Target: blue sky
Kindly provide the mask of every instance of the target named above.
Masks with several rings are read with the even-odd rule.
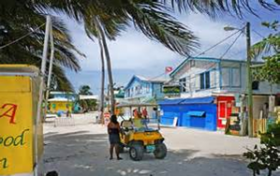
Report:
[[[165,66],[171,66],[174,68],[184,60],[185,58],[178,54],[169,50],[159,43],[154,41],[151,41],[140,32],[131,27],[114,41],[108,42],[112,61],[112,66],[114,74],[114,82],[120,86],[125,86],[134,74],[140,75],[152,78],[164,73]],[[100,89],[100,55],[97,43],[87,38],[83,28],[83,24],[78,24],[73,20],[64,16],[62,17],[70,31],[73,38],[74,45],[81,51],[86,54],[86,58],[81,58],[80,63],[83,71],[76,73],[67,70],[67,75],[73,84],[76,90],[82,85],[90,85],[94,93],[99,93]],[[212,19],[205,15],[191,12],[182,14],[176,13],[174,14],[178,20],[190,28],[198,38],[201,46],[194,55],[200,53],[233,33],[224,31],[222,27],[229,26],[242,27],[246,20],[224,15],[213,19]],[[265,36],[269,31],[261,27],[261,22],[276,19],[280,20],[279,16],[279,12],[270,12],[259,7],[256,7],[257,12],[262,18],[260,19],[251,15],[247,15],[246,19],[252,23],[252,29]],[[245,55],[245,37],[241,36],[225,57],[229,59],[244,59]],[[203,56],[217,57],[220,58],[225,51],[233,41],[236,38],[234,37],[209,52],[205,53]],[[252,43],[254,43],[262,38],[252,31]]]

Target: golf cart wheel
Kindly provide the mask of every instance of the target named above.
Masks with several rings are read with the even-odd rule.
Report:
[[[138,144],[139,145],[132,145],[129,150],[130,158],[135,161],[139,161],[142,160],[144,154],[144,150],[143,146]]]
[[[156,148],[154,152],[154,154],[155,158],[160,159],[164,159],[166,157],[167,153],[167,148],[165,144],[164,143],[160,143],[156,145],[155,148]]]

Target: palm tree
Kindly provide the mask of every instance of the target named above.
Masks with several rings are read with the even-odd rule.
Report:
[[[44,35],[44,28],[45,18],[44,14],[40,14],[33,11],[27,9],[24,5],[17,3],[17,7],[14,9],[17,13],[10,12],[11,9],[7,8],[0,4],[1,13],[0,26],[0,45],[2,46],[13,41],[17,41],[17,42],[10,45],[6,47],[1,47],[0,54],[0,64],[28,64],[35,65],[39,67],[41,62],[41,58],[43,45]],[[53,32],[55,44],[55,62],[53,70],[54,76],[53,84],[55,83],[58,89],[67,91],[74,90],[70,82],[66,76],[63,67],[65,67],[78,72],[80,68],[76,54],[81,57],[83,56],[72,44],[70,35],[63,22],[54,18],[53,19]],[[16,40],[20,37],[26,35],[24,39],[18,41]]]
[[[8,5],[0,1],[0,10],[1,10],[8,14],[16,14],[13,12],[20,6],[24,6],[24,9],[36,14],[46,14],[50,9],[65,13],[79,21],[86,20],[92,20],[96,17],[99,17],[101,29],[104,33],[103,44],[107,62],[110,60],[109,54],[106,50],[106,42],[105,36],[112,40],[117,34],[130,24],[129,21],[132,21],[136,28],[143,32],[148,38],[158,41],[173,51],[175,51],[183,55],[188,55],[198,46],[197,39],[189,29],[174,19],[169,13],[170,3],[172,8],[181,10],[179,11],[188,10],[197,11],[211,15],[215,15],[222,12],[234,13],[241,17],[245,10],[256,15],[257,15],[252,8],[249,0],[205,0],[201,1],[191,0],[123,0],[93,0],[85,1],[75,0],[69,1],[63,0],[59,1],[55,0],[33,0],[32,2],[26,1],[26,3],[21,2],[21,5],[15,0],[10,0]],[[276,7],[268,1],[263,0],[259,3],[264,7],[271,10]],[[110,88],[113,82],[109,74]],[[108,20],[112,25],[107,25]],[[27,21],[23,20],[20,22],[23,23]],[[108,68],[109,73],[112,71]],[[16,10],[19,15],[20,13]]]

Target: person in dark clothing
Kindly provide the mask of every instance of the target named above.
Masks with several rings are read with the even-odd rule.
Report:
[[[120,138],[119,134],[120,130],[120,126],[117,120],[117,119],[116,115],[112,115],[110,121],[108,125],[108,130],[110,146],[110,160],[114,159],[113,158],[113,151],[115,148],[115,152],[118,160],[119,160],[123,159],[119,156],[119,150]]]

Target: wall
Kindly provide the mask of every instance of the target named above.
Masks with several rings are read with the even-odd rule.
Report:
[[[240,70],[241,73],[240,74],[241,83],[240,87],[222,87],[221,89],[227,92],[232,93],[238,93],[242,94],[247,93],[247,69],[246,64],[245,62],[241,63],[229,62],[222,62],[221,65],[222,68],[234,67],[238,67],[238,64],[241,69]],[[278,85],[272,85],[272,86],[266,81],[264,81],[259,83],[259,89],[252,92],[255,94],[264,94],[268,95],[272,94],[276,94],[280,92],[280,86]],[[233,80],[230,80],[230,82],[233,82]]]
[[[191,62],[194,62],[190,60],[185,65],[180,71],[173,76],[171,83],[176,84],[178,84],[180,79],[185,78],[186,78],[186,87],[185,85],[186,90],[185,92],[181,92],[181,98],[198,97],[200,97],[211,96],[213,91],[218,91],[219,89],[220,84],[219,79],[219,73],[218,69],[219,64],[215,61],[199,60],[195,60],[194,65],[190,66]],[[200,89],[200,75],[198,74],[203,73],[208,71],[210,71],[210,88],[208,89]]]
[[[51,113],[57,113],[58,111],[62,111],[66,113],[69,109],[70,112],[72,112],[72,108],[73,104],[72,102],[57,101],[55,102],[49,102],[49,109]]]
[[[152,89],[153,93],[152,94],[154,98],[159,99],[164,98],[164,94],[162,89],[162,85],[164,84],[160,83],[152,83]]]
[[[136,98],[147,97],[151,97],[152,95],[152,88],[151,83],[145,82],[138,79],[134,79],[131,85],[126,89],[125,90],[125,98],[127,99]],[[134,91],[131,91],[132,89]],[[130,93],[127,92],[129,92],[130,90]],[[139,88],[136,88],[137,87]]]
[[[186,92],[181,92],[181,98],[213,96],[214,94],[225,93],[235,94],[237,93],[242,94],[247,93],[247,71],[246,62],[232,61],[221,61],[220,66],[219,63],[215,63],[208,61],[196,61],[195,67],[188,67],[188,69],[185,69],[185,73],[180,72],[173,80],[178,80],[182,78],[186,78],[190,75],[192,77],[191,81],[187,82],[187,88]],[[272,94],[276,94],[280,92],[280,85],[271,85],[266,81],[259,83],[259,89],[252,92],[255,94],[264,94],[268,95]],[[208,89],[199,89],[200,82],[198,74],[202,72],[209,71],[209,67],[205,67],[210,64],[214,70],[211,70],[210,75],[210,81],[211,87]]]
[[[177,126],[181,126],[194,128],[198,128],[212,131],[216,131],[217,127],[217,108],[216,104],[187,104],[185,105],[160,105],[161,110],[163,111],[163,115],[161,118],[161,123],[165,125],[172,125],[174,118],[177,117],[178,119]],[[206,113],[204,117],[190,117],[187,113],[191,111],[202,111]]]

